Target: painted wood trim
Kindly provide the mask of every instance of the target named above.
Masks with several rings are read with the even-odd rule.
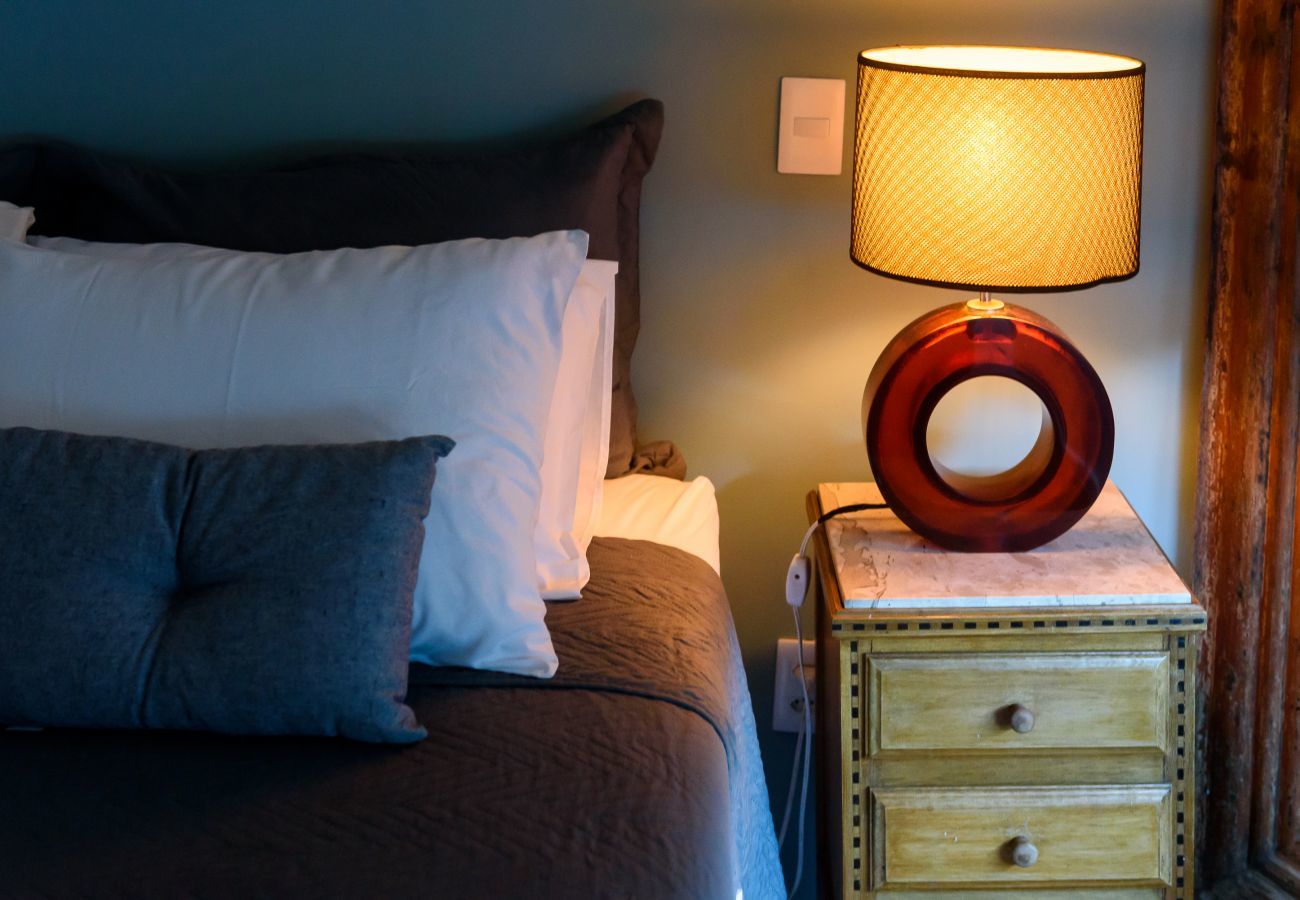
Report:
[[[881,889],[914,888],[948,889],[986,887],[1017,891],[1056,886],[1173,886],[1172,807],[1170,784],[1077,786],[1068,784],[1030,787],[911,787],[871,789],[871,818],[876,836],[873,848],[873,885]],[[1042,845],[1038,863],[1022,870],[1006,857],[1008,838],[1020,833]]]
[[[873,654],[868,662],[872,693],[869,754],[953,752],[986,753],[1148,749],[1163,756],[1169,748],[1169,658],[1167,653],[1137,653],[1118,651],[1059,653],[1040,647],[1033,653],[978,652],[974,653]],[[1023,704],[1035,719],[1027,733],[1018,733],[1008,720],[1011,705]]]

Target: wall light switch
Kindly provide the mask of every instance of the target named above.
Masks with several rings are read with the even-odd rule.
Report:
[[[846,81],[838,79],[785,77],[781,82],[777,171],[786,174],[839,175],[842,171],[844,111]]]

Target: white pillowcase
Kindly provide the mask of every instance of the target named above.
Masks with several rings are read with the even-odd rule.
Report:
[[[542,496],[535,539],[541,595],[547,600],[576,599],[591,576],[586,556],[600,507],[608,454],[613,371],[615,262],[589,260],[584,266],[565,312],[562,354],[548,424],[542,470]]]
[[[719,516],[714,485],[706,476],[684,481],[656,475],[632,474],[606,481],[601,513],[594,532],[598,536],[651,541],[683,550],[701,558],[720,574]]]
[[[546,422],[559,363],[564,313],[586,253],[586,233],[573,231],[503,241],[469,240],[411,248],[393,247],[280,255],[213,250],[172,258],[93,257],[0,241],[0,427],[17,425],[129,436],[203,448],[275,443],[335,443],[442,433],[458,441],[434,488],[414,611],[412,659],[547,677],[558,665],[545,624],[533,550]]]
[[[561,354],[545,430],[540,502],[535,533],[535,549],[540,595],[547,600],[576,599],[591,576],[586,554],[599,511],[608,451],[612,393],[614,334],[614,282],[618,267],[615,261],[587,260],[584,264],[567,303],[563,321]],[[32,236],[29,243],[41,248],[105,258],[170,259],[226,252],[188,243],[138,244],[91,242],[65,237]]]
[[[25,241],[28,230],[35,220],[34,209],[30,207],[19,207],[6,201],[0,201],[0,238],[19,241]]]

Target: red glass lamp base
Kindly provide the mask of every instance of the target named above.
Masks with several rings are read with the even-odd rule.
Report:
[[[1106,480],[1113,457],[1114,423],[1110,403],[1101,381],[1089,363],[1050,321],[1010,304],[995,310],[978,310],[962,302],[929,312],[904,328],[885,348],[868,378],[862,409],[867,451],[876,482],[893,512],[911,529],[944,548],[961,551],[1020,552],[1045,544],[1069,530],[1095,502]],[[1038,439],[1024,459],[1007,471],[991,476],[966,476],[947,470],[932,457],[926,442],[930,417],[942,397],[965,380],[988,375],[1005,376],[1023,384],[1039,396],[1045,410]]]

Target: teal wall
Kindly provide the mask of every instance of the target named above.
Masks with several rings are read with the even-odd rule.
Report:
[[[239,162],[340,143],[480,140],[565,129],[647,95],[666,101],[668,121],[660,158],[646,185],[643,218],[643,335],[635,365],[645,437],[672,437],[684,448],[694,473],[710,475],[720,490],[724,573],[746,655],[773,797],[783,797],[793,739],[768,733],[774,640],[792,629],[781,596],[784,570],[803,527],[803,494],[817,481],[868,478],[857,427],[861,390],[871,364],[889,337],[918,314],[961,294],[888,281],[859,271],[847,260],[849,177],[778,176],[774,148],[778,80],[785,74],[853,79],[855,51],[880,44],[935,41],[1053,45],[1110,50],[1142,57],[1149,65],[1142,272],[1133,280],[1084,292],[1023,298],[1028,305],[1058,322],[1091,359],[1112,393],[1119,433],[1113,475],[1185,574],[1189,555],[1205,287],[1214,18],[1212,0],[532,0],[441,2],[221,0],[0,1],[0,136],[48,135],[167,162]]]

